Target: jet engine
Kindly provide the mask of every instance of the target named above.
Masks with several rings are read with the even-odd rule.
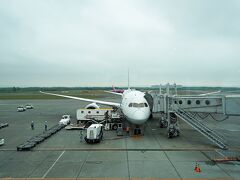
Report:
[[[89,104],[84,108],[89,109],[99,109],[101,107],[95,103],[91,103]]]

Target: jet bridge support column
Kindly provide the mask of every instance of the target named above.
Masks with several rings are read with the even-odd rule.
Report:
[[[171,109],[170,107],[172,106],[173,102],[173,100],[169,94],[169,90],[168,89],[167,94],[164,95],[164,114],[163,112],[160,118],[160,122],[159,123],[161,128],[166,128],[167,126],[167,133],[169,138],[170,138],[174,137],[179,136],[180,132],[177,120],[178,119],[177,117]]]
[[[163,111],[160,116],[159,124],[160,128],[167,128],[169,123],[169,115],[168,111],[169,113],[169,107],[168,109],[169,103],[169,99],[168,94],[164,94],[163,99]]]

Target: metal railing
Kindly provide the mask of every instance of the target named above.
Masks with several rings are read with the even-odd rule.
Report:
[[[180,118],[187,123],[192,127],[195,129],[210,140],[211,141],[217,145],[222,149],[228,149],[227,144],[226,144],[224,139],[218,134],[214,131],[198,120],[193,116],[189,113],[183,110],[178,108],[179,109],[174,109],[174,113]]]

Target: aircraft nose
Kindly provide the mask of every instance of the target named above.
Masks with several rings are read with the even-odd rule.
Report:
[[[140,110],[136,111],[135,110],[134,115],[135,119],[138,120],[139,118],[139,120],[144,118],[145,115],[143,111],[138,111]]]
[[[138,110],[139,111],[135,111],[133,115],[133,118],[136,124],[142,124],[143,123],[148,119],[147,114],[142,111]]]

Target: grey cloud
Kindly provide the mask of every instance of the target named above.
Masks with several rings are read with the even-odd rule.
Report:
[[[144,0],[116,1],[107,0],[101,1],[90,0],[86,1],[42,0],[33,1],[27,0],[20,1],[14,0],[10,1],[4,0],[0,2],[0,73],[1,77],[0,86],[107,86],[114,84],[118,86],[127,84],[127,69],[130,68],[131,74],[131,81],[133,85],[150,85],[169,81],[189,85],[230,85],[239,86],[240,61],[238,63],[240,42],[240,23],[238,19],[240,15],[240,4],[237,0],[223,1],[212,1],[202,0],[196,1],[186,0],[178,1],[174,0],[148,1]]]

